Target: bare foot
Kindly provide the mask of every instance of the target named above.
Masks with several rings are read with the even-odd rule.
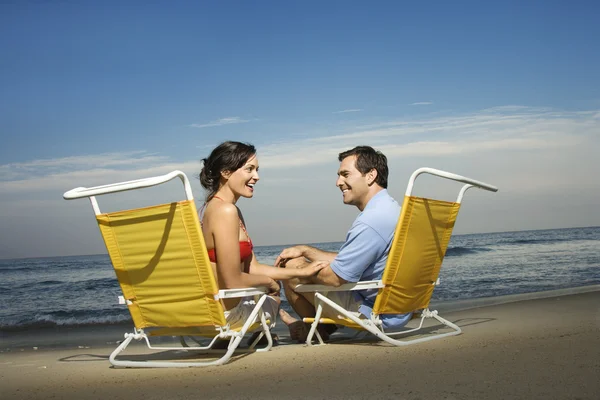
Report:
[[[291,339],[296,341],[300,343],[306,341],[307,336],[309,331],[309,326],[302,321],[293,317],[283,309],[280,309],[279,312],[280,319],[287,325],[289,330]]]
[[[289,326],[295,322],[299,321],[299,320],[293,317],[288,313],[284,310],[280,308],[279,313],[280,318],[285,324]]]

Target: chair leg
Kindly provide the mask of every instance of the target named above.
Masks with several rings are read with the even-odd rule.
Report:
[[[122,362],[116,360],[116,356],[122,352],[129,344],[132,340],[133,340],[134,336],[133,334],[126,334],[125,339],[110,355],[109,357],[109,361],[112,365],[117,366]]]
[[[267,338],[267,345],[263,348],[255,350],[258,352],[262,352],[270,350],[272,348],[273,342],[269,327],[266,322],[266,319],[262,310],[262,304],[266,301],[267,295],[262,295],[256,303],[255,307],[250,315],[246,321],[240,332],[242,336],[246,333],[252,323],[257,316],[259,317],[263,331],[263,333]],[[250,347],[250,349],[253,349],[256,343],[253,343]],[[275,318],[275,316],[272,317]]]
[[[208,345],[204,346],[202,344],[199,340],[192,336],[187,336],[187,338],[197,344],[199,346],[193,346],[195,345],[190,346],[187,342],[186,340],[186,336],[180,336],[180,342],[182,346],[184,349],[193,350],[209,350],[212,348],[218,337],[218,336],[212,339],[212,340]]]
[[[263,330],[255,339],[251,344],[250,343],[249,349],[254,349],[254,348],[262,338],[265,334]]]
[[[433,317],[441,323],[453,329],[456,332],[452,332],[452,334],[447,336],[455,335],[459,335],[458,334],[462,333],[462,329],[453,323],[443,318],[437,314],[437,311],[432,312],[434,313]]]
[[[425,337],[408,340],[401,340],[393,339],[387,335],[382,339],[391,344],[401,346],[425,342],[442,338],[456,335],[461,334],[462,331],[460,327],[449,321],[439,316],[437,311],[431,311],[428,309],[423,310],[423,318],[433,318],[442,324],[451,328],[454,331],[435,335],[430,335]]]
[[[258,301],[254,309],[240,331],[231,335],[230,342],[225,353],[221,358],[211,361],[185,362],[136,361],[126,360],[117,360],[117,356],[126,348],[133,339],[140,340],[145,340],[149,348],[153,348],[150,344],[147,335],[141,330],[137,330],[133,333],[129,333],[125,334],[125,340],[113,351],[109,357],[109,361],[113,366],[120,367],[157,368],[168,368],[173,367],[177,368],[220,365],[226,363],[231,357],[236,350],[256,317],[259,316],[264,335],[267,337],[267,345],[263,348],[254,350],[257,352],[262,352],[270,350],[273,344],[272,337],[264,314],[261,307],[266,299],[266,295],[263,295]],[[210,349],[218,336],[206,347],[200,348],[188,347],[183,336],[180,340],[183,346],[182,348],[164,348],[170,350],[201,350]],[[257,344],[253,343],[252,347]]]
[[[180,368],[206,366],[222,365],[230,359],[242,338],[241,336],[237,336],[232,342],[224,355],[220,359],[209,361],[187,362],[172,362],[150,361],[143,361],[121,360],[115,359],[129,344],[133,339],[140,340],[145,339],[148,344],[146,333],[135,333],[131,334],[127,333],[124,341],[113,351],[109,357],[110,364],[116,367],[152,368]]]
[[[315,304],[318,304],[317,310],[317,314],[311,328],[311,333],[313,330],[318,334],[316,327],[318,323],[322,309],[321,301],[325,303],[341,314],[346,316],[354,322],[361,326],[366,330],[382,340],[393,345],[400,346],[404,346],[412,344],[420,343],[445,337],[457,335],[462,332],[458,326],[443,318],[438,315],[437,311],[431,311],[428,309],[423,310],[423,318],[434,318],[444,325],[453,329],[453,331],[446,333],[408,340],[400,340],[394,339],[384,332],[370,320],[366,320],[360,319],[323,295],[317,292],[315,295]],[[306,344],[310,345],[310,334]]]
[[[271,333],[268,325],[267,325],[265,316],[261,309],[259,310],[260,316],[261,324],[263,331],[258,337],[255,341],[250,347],[252,350],[254,347],[262,337],[265,334],[267,338],[267,345],[263,348],[256,349],[257,352],[262,352],[269,351],[273,345],[273,341]],[[261,304],[262,306],[262,301]]]
[[[323,308],[322,303],[320,298],[321,294],[316,292],[314,299],[316,307],[316,312],[315,317],[308,334],[306,341],[306,345],[312,346],[312,337],[316,334],[318,340],[320,345],[324,345],[325,344],[317,328],[322,314]]]

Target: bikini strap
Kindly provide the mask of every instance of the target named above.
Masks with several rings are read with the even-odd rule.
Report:
[[[247,238],[247,241],[250,243],[252,243],[248,233],[241,219],[239,220],[241,229],[243,230]]]
[[[202,228],[202,222],[204,214],[207,205],[206,201],[201,207],[199,211],[199,219],[200,225]]]
[[[202,206],[199,212],[200,218],[200,222],[202,225],[202,221],[205,209],[207,207],[208,203],[209,202],[205,202]],[[215,195],[213,198],[216,198],[222,201],[224,201],[223,199]]]
[[[249,243],[253,243],[252,242],[246,229],[241,219],[239,219],[239,224],[241,228],[244,232],[246,236]],[[202,227],[202,220],[204,212],[205,209],[208,203],[206,201],[201,208],[200,213],[200,223]],[[224,201],[223,199],[215,195],[211,198],[216,198],[222,201]]]

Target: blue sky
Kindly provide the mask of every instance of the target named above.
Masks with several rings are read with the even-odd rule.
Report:
[[[218,143],[227,139],[250,141],[258,147],[262,176],[254,201],[239,202],[259,245],[342,239],[357,211],[341,205],[334,183],[338,152],[360,144],[371,144],[389,155],[395,197],[400,198],[411,170],[424,165],[447,169],[501,186],[501,193],[477,197],[456,228],[459,233],[546,228],[600,224],[594,205],[600,195],[596,176],[600,168],[591,160],[599,154],[600,98],[599,5],[594,1],[400,2],[263,2],[107,2],[17,2],[0,5],[0,136],[0,223],[10,231],[0,235],[0,257],[15,257],[91,253],[104,251],[86,203],[62,201],[60,194],[74,186],[86,186],[162,173],[178,167],[191,175],[199,173],[199,159]],[[578,193],[575,207],[565,205],[564,193]],[[315,234],[314,225],[324,220],[327,226]],[[203,196],[196,180],[197,197]]]

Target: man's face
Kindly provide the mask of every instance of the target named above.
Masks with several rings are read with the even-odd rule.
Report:
[[[352,155],[347,157],[342,160],[338,171],[338,178],[335,185],[341,189],[344,203],[350,205],[354,205],[362,209],[361,207],[367,198],[369,189],[367,173],[363,176],[356,167],[356,156]]]

